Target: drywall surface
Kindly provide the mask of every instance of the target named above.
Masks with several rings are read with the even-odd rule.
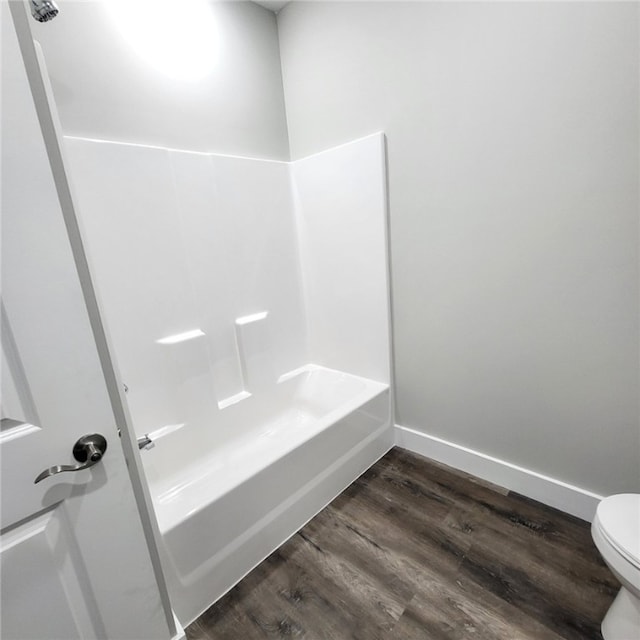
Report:
[[[640,490],[640,440],[638,420],[638,124],[639,6],[634,3],[498,3],[307,2],[289,4],[277,15],[291,150],[293,160],[374,131],[386,131],[388,149],[397,422],[601,494]]]
[[[250,2],[216,2],[209,0],[171,3],[170,11],[162,9],[170,0],[153,3],[123,0],[96,0],[89,2],[61,2],[59,15],[50,23],[34,24],[33,31],[43,48],[64,133],[68,135],[263,158],[289,159],[275,14]]]

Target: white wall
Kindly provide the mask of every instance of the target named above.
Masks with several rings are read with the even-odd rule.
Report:
[[[387,134],[388,147],[398,422],[602,494],[640,489],[638,405],[638,59],[638,5],[634,3],[290,3],[277,15],[291,150],[294,159],[381,129]]]
[[[182,20],[199,19],[193,2],[173,2],[166,27],[167,12],[161,9],[167,1],[126,0],[124,18],[136,17],[142,7],[146,16],[139,28],[140,34],[134,41],[146,54],[152,50],[144,45],[152,34],[160,38],[161,51],[176,51],[176,58],[190,46],[202,45],[206,56],[210,56],[209,46],[213,40],[213,66],[202,78],[195,80],[184,79],[180,74],[168,76],[135,50],[108,6],[117,0],[61,1],[60,13],[52,22],[33,25],[34,34],[43,48],[64,132],[68,135],[274,159],[289,159],[275,14],[251,2],[217,2],[213,0],[196,0],[195,4],[205,4],[209,12],[210,24],[202,38],[180,40]],[[188,75],[193,66],[186,62],[184,70]]]

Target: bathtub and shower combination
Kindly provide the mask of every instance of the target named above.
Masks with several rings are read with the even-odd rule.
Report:
[[[161,551],[173,608],[183,626],[192,621],[312,517],[392,446],[392,429],[385,158],[384,135],[377,134],[289,163],[67,137],[65,143],[86,239],[136,433],[143,446],[141,456],[163,542]]]

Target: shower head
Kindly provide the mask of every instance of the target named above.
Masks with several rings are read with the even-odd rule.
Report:
[[[30,0],[31,10],[33,17],[40,22],[46,22],[55,18],[59,11],[57,6],[53,0]]]

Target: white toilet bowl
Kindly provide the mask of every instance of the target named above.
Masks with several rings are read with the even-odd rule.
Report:
[[[606,614],[601,627],[604,640],[632,640],[640,638],[640,494],[620,494],[608,497],[599,504],[591,529],[594,541],[604,560],[622,586],[616,598]]]

